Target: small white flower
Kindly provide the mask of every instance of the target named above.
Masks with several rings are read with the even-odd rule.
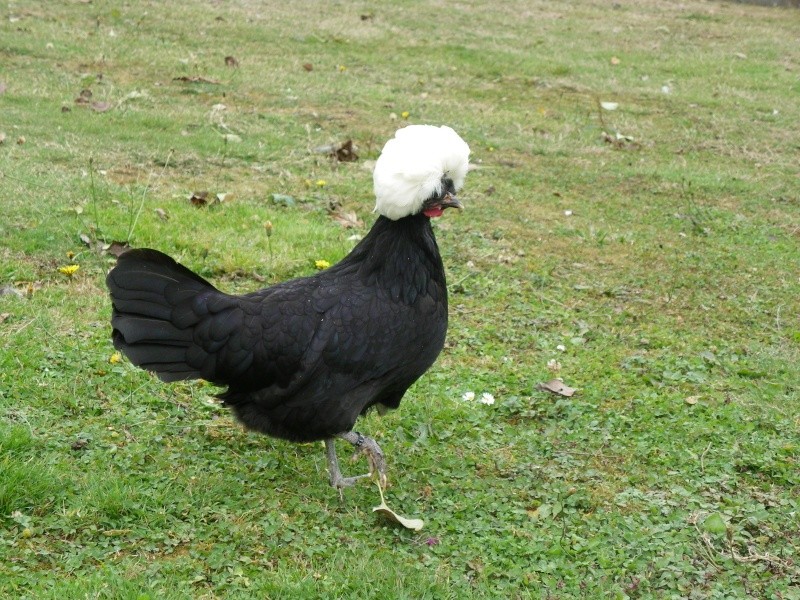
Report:
[[[566,349],[565,345],[561,344],[557,345],[556,349],[560,351],[564,352]]]
[[[565,210],[564,213],[564,215],[568,217],[573,215],[573,211],[571,210]]]
[[[462,397],[462,400],[469,402],[473,401],[475,398],[475,393],[471,391],[467,391],[469,392],[464,393]]]
[[[495,399],[493,395],[489,393],[483,393],[481,397],[480,402],[486,405],[491,405],[495,403]]]
[[[560,362],[555,359],[550,359],[547,363],[547,367],[550,371],[557,372],[562,368],[562,366]]]

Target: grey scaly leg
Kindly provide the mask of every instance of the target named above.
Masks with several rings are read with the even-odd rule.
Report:
[[[326,455],[331,485],[341,491],[345,487],[351,486],[361,479],[370,477],[374,472],[378,473],[380,486],[386,487],[387,482],[385,458],[382,451],[374,440],[357,432],[351,431],[341,433],[334,436],[349,442],[356,448],[357,453],[366,453],[370,468],[370,472],[366,474],[352,477],[343,477],[339,465],[334,443],[335,438],[329,438],[325,440]]]

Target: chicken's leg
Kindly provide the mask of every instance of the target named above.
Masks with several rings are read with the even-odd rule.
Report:
[[[373,439],[353,431],[340,433],[335,436],[349,442],[355,446],[357,453],[362,452],[366,454],[370,467],[370,472],[366,474],[352,477],[343,477],[339,465],[334,443],[334,438],[325,439],[326,454],[331,485],[341,491],[345,487],[351,486],[361,479],[369,477],[377,471],[381,487],[387,487],[386,465],[383,453],[378,444]]]

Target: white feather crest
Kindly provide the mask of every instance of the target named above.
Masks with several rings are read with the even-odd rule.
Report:
[[[374,189],[376,197],[376,211],[390,219],[395,220],[420,212],[424,201],[441,191],[442,177],[446,176],[452,179],[456,191],[462,187],[467,173],[470,149],[461,137],[449,126],[411,125],[397,131],[394,137],[386,143],[376,163],[373,175]]]

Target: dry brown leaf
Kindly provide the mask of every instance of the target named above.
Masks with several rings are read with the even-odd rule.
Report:
[[[70,445],[71,449],[76,451],[79,450],[84,449],[89,443],[89,441],[85,439],[79,439],[77,440]]]
[[[606,132],[602,132],[604,142],[611,145],[615,148],[624,150],[626,149],[633,150],[637,150],[641,148],[641,144],[635,141],[632,137],[621,134],[617,132],[613,135]]]
[[[104,244],[102,248],[103,252],[114,256],[118,258],[122,254],[132,247],[127,243],[129,242],[113,241],[109,244]]]
[[[304,63],[302,66],[305,71],[310,72],[313,70],[313,65],[310,63]]]
[[[204,206],[208,204],[208,199],[209,191],[199,191],[192,194],[189,199],[192,204],[198,207]]]
[[[537,389],[554,393],[562,396],[569,397],[573,396],[576,390],[565,385],[564,382],[559,379],[553,379],[545,383],[540,383],[537,385]]]
[[[226,56],[224,60],[226,66],[234,68],[238,68],[239,66],[239,62],[235,57],[231,56]]]
[[[358,155],[355,151],[353,143],[351,139],[350,138],[334,149],[333,156],[340,162],[353,162],[358,160]]]
[[[330,214],[332,219],[341,225],[345,228],[350,228],[363,227],[364,223],[358,217],[355,212],[335,211]]]
[[[79,94],[79,96],[74,100],[75,104],[84,105],[89,104],[93,95],[92,91],[89,89],[82,89]]]

